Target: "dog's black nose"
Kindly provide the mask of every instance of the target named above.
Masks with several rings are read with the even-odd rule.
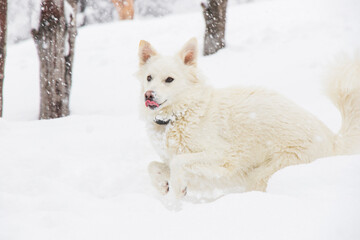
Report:
[[[146,91],[145,94],[145,100],[150,100],[151,102],[154,98],[154,94],[155,95],[154,91]]]

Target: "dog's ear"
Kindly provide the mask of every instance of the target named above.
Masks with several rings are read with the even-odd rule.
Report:
[[[156,55],[157,55],[157,53],[153,47],[152,47],[150,43],[144,40],[141,40],[139,44],[139,49],[138,53],[139,57],[139,62],[140,66],[144,65],[150,58]]]
[[[192,38],[188,41],[186,43],[183,47],[179,53],[180,58],[181,58],[184,63],[184,64],[189,65],[196,66],[197,62],[198,50],[198,45],[196,37]]]

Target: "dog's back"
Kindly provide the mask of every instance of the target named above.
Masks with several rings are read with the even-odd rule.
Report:
[[[335,134],[330,131],[322,122],[296,104],[279,94],[269,90],[258,88],[231,88],[218,90],[214,89],[213,97],[208,106],[209,111],[202,119],[197,129],[201,126],[206,130],[207,136],[212,136],[213,141],[222,143],[222,148],[226,149],[224,156],[225,162],[235,170],[233,175],[242,176],[248,190],[265,190],[267,180],[277,170],[290,165],[310,162],[315,159],[335,154],[334,145]]]

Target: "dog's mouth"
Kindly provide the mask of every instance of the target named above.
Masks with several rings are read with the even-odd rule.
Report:
[[[151,109],[152,110],[154,110],[158,108],[166,102],[168,100],[163,101],[165,102],[160,103],[160,104],[155,101],[151,100],[146,100],[145,102],[145,106]]]

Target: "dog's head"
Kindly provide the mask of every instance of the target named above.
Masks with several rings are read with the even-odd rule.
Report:
[[[151,45],[151,44],[143,40],[140,42],[139,49],[139,64],[140,66],[137,75],[141,83],[141,94],[143,102],[143,110],[151,115],[155,116],[160,111],[165,111],[169,112],[174,111],[173,106],[183,102],[193,89],[199,86],[200,82],[196,68],[198,51],[197,42],[195,38],[190,39],[176,55],[172,56],[161,56]]]

